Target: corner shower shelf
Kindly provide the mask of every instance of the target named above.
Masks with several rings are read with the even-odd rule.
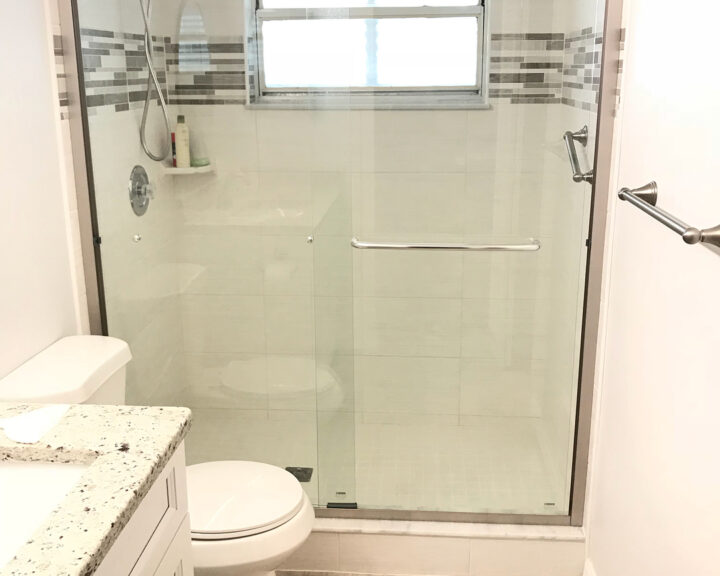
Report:
[[[184,176],[191,175],[213,173],[215,168],[213,164],[209,164],[205,166],[184,168],[179,168],[166,165],[163,165],[163,170],[165,174],[176,176]]]

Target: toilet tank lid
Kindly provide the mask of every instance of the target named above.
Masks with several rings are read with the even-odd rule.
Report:
[[[110,337],[81,335],[62,338],[30,359],[0,380],[0,402],[73,403],[81,403],[87,400],[117,371],[126,365],[132,357],[127,343],[119,339]]]

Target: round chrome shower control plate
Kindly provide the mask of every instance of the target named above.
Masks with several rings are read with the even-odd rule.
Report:
[[[142,216],[148,209],[150,201],[153,196],[153,190],[146,171],[142,166],[136,165],[131,172],[128,189],[130,202],[133,212],[138,216]]]

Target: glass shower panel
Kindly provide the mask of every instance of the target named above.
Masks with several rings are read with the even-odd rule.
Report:
[[[571,183],[559,139],[564,123],[545,106],[503,102],[483,111],[366,112],[365,170],[353,179],[353,235],[363,242],[397,245],[397,249],[354,250],[354,277],[357,495],[360,508],[564,515],[568,513],[572,409],[575,401],[577,328],[581,318],[581,291],[587,225],[584,209],[589,200],[588,190]],[[412,243],[443,245],[509,245],[510,251],[411,250],[400,247]],[[539,242],[539,251],[514,251],[511,247],[531,245]]]
[[[572,183],[562,135],[587,123],[594,132],[602,7],[586,0],[485,3],[488,19],[462,36],[477,50],[462,49],[465,59],[449,83],[462,87],[478,79],[456,80],[479,63],[487,106],[411,109],[365,93],[360,105],[349,88],[368,82],[367,53],[382,59],[373,71],[398,70],[397,63],[423,61],[431,42],[391,43],[345,62],[343,75],[317,81],[334,89],[304,102],[297,92],[272,105],[254,99],[262,83],[245,19],[253,11],[236,0],[152,1],[153,59],[168,100],[172,125],[181,113],[190,129],[193,157],[210,159],[211,167],[182,174],[145,156],[138,136],[148,72],[142,48],[142,21],[137,0],[78,1],[92,163],[108,332],[129,342],[134,356],[128,372],[128,401],[135,404],[188,405],[195,417],[186,445],[189,463],[228,459],[257,460],[296,470],[316,506],[405,511],[566,515],[569,509],[590,186]],[[145,216],[135,216],[128,203],[127,178],[135,165],[145,166],[156,193]],[[476,1],[319,0],[318,7],[478,6]],[[153,94],[148,121],[150,146],[162,145],[163,121]],[[379,40],[405,19],[379,19]],[[509,245],[505,251],[459,250],[457,246]],[[305,34],[319,21],[299,19],[289,23]],[[288,65],[286,44],[275,55],[280,73]],[[298,2],[266,0],[265,8],[297,7]],[[402,249],[413,244],[451,245],[454,249]],[[422,65],[406,83],[422,88]],[[368,26],[365,16],[347,24]],[[315,34],[307,45],[327,43]]]
[[[138,3],[120,2],[98,3],[80,0],[78,4],[83,66],[95,200],[102,258],[105,311],[110,334],[125,339],[130,345],[134,360],[128,365],[128,386],[127,401],[132,404],[177,404],[184,377],[180,282],[184,272],[177,265],[178,246],[176,228],[181,208],[171,192],[172,179],[164,177],[163,167],[145,157],[140,144],[139,127],[148,68],[139,64],[143,48],[142,19]],[[155,188],[155,200],[142,218],[135,215],[128,202],[128,182],[132,168],[139,163],[144,165]],[[165,35],[175,26],[161,21],[152,42],[157,69],[165,69]],[[163,125],[158,106],[153,105],[150,115],[148,138],[153,148],[158,149],[163,142]]]
[[[242,3],[226,3],[221,12],[202,2],[177,3],[154,0],[151,19],[155,66],[169,102],[172,125],[181,113],[190,129],[194,156],[208,157],[213,169],[185,175],[172,171],[170,158],[157,164],[143,153],[138,136],[148,70],[142,51],[142,21],[137,0],[119,0],[102,8],[80,0],[79,9],[98,225],[100,231],[108,333],[129,341],[134,357],[128,372],[128,402],[135,404],[187,405],[193,409],[193,432],[187,440],[187,462],[234,459],[261,461],[302,471],[304,487],[315,504],[355,503],[351,268],[349,264],[351,128],[347,112],[299,111],[255,111],[244,108],[246,98]],[[127,180],[134,165],[146,167],[155,194],[145,215],[136,217],[128,203]],[[157,149],[162,142],[162,122],[154,94],[148,120],[150,146]]]
[[[239,103],[217,102],[231,78],[221,78],[237,67],[245,46],[229,53],[228,38],[216,30],[220,23],[207,17],[209,64],[203,75],[219,83],[215,97],[199,102],[178,98],[176,105],[194,131],[195,142],[204,148],[215,165],[215,174],[184,179],[175,177],[174,191],[184,209],[179,232],[192,262],[208,268],[209,286],[203,283],[189,299],[200,298],[200,317],[208,331],[197,336],[201,349],[197,357],[212,364],[210,374],[206,371],[187,375],[193,394],[187,401],[198,420],[195,437],[188,440],[191,461],[248,458],[295,470],[315,505],[354,502],[353,375],[351,285],[342,279],[342,247],[348,252],[349,208],[349,177],[347,171],[353,135],[346,111],[302,110],[252,110]],[[212,399],[211,375],[218,365],[224,372],[230,362],[249,369],[231,373],[220,397]],[[235,41],[241,43],[242,20],[237,20]],[[234,333],[242,338],[227,349]],[[206,250],[197,251],[199,242],[208,242]],[[188,325],[190,333],[198,335],[198,326]],[[193,362],[196,355],[186,352],[186,362]],[[191,44],[185,48],[190,56],[196,52]],[[177,58],[181,63],[185,53],[181,47]],[[208,310],[218,313],[209,319]]]
[[[353,277],[351,248],[348,239],[352,232],[351,175],[346,172],[322,174],[316,177],[315,190],[316,227],[312,235],[314,261],[316,376],[318,428],[319,499],[321,505],[351,506],[357,502],[355,487],[356,468],[355,455],[355,367],[353,329]],[[351,120],[347,112],[334,113],[340,119]]]

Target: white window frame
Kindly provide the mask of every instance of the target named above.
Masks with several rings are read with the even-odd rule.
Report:
[[[344,8],[285,8],[267,9],[262,6],[262,0],[246,0],[247,44],[246,57],[247,74],[255,77],[254,93],[248,95],[248,106],[252,108],[292,108],[303,109],[326,108],[392,109],[489,108],[487,101],[489,70],[487,59],[489,47],[487,0],[480,0],[473,6],[366,7]],[[459,17],[472,16],[478,19],[477,67],[477,85],[469,87],[440,86],[418,87],[287,87],[277,88],[267,87],[265,83],[263,58],[262,23],[271,20],[346,19],[360,18]]]

